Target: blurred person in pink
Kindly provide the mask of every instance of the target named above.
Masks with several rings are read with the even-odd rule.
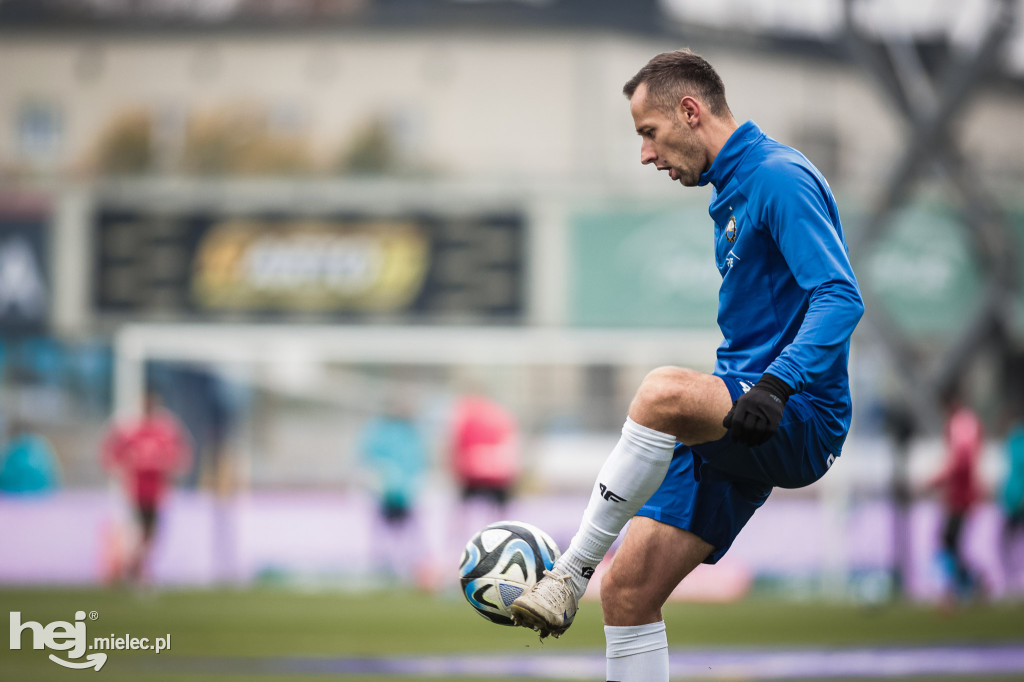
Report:
[[[520,473],[518,427],[514,416],[504,407],[493,400],[478,393],[470,393],[463,396],[455,406],[451,433],[452,465],[463,503],[479,500],[489,502],[499,516],[503,513]],[[500,520],[493,517],[490,521]]]
[[[140,533],[138,542],[127,564],[126,577],[135,584],[141,582],[149,557],[163,502],[173,477],[188,470],[193,460],[191,443],[184,428],[174,414],[163,408],[159,394],[148,392],[144,399],[143,414],[137,418],[115,421],[111,426],[102,444],[102,462],[105,469],[119,477],[133,506]]]
[[[946,415],[944,438],[946,457],[943,468],[928,481],[929,489],[940,493],[945,512],[945,518],[941,538],[941,559],[950,582],[947,597],[952,599],[969,597],[975,594],[979,587],[978,581],[965,559],[962,544],[963,528],[969,512],[982,496],[982,489],[979,481],[978,468],[984,437],[983,426],[977,414],[961,400],[957,390],[951,390],[943,398]]]

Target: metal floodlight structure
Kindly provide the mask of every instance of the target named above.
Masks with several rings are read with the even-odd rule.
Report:
[[[921,397],[939,395],[986,349],[994,344],[999,351],[1007,351],[1018,265],[1014,236],[1006,215],[995,198],[971,175],[970,163],[962,152],[952,130],[956,116],[990,76],[999,72],[1001,56],[1016,19],[1015,0],[996,0],[996,10],[976,52],[959,60],[952,50],[945,71],[933,76],[926,71],[916,45],[909,41],[892,38],[875,43],[855,21],[853,8],[857,0],[844,0],[845,36],[852,54],[872,77],[897,112],[905,118],[912,133],[861,229],[851,237],[851,251],[855,256],[879,240],[896,211],[909,200],[915,186],[932,168],[943,178],[959,208],[959,224],[966,234],[985,277],[984,293],[974,315],[946,348],[934,372],[926,369],[912,342],[869,291],[863,292],[867,300],[866,318],[906,383],[903,398],[916,421],[926,423],[934,421],[934,410]]]
[[[1013,296],[1017,288],[1018,259],[1013,232],[995,197],[984,188],[971,173],[970,163],[960,149],[953,127],[957,115],[991,75],[997,74],[1005,45],[1016,21],[1015,0],[996,0],[992,17],[974,53],[960,58],[952,50],[944,71],[932,76],[923,65],[918,46],[911,41],[892,38],[874,42],[854,20],[854,0],[844,0],[845,38],[853,56],[868,71],[891,104],[905,119],[912,133],[896,164],[892,168],[864,224],[851,241],[851,252],[855,255],[879,240],[896,211],[909,200],[917,183],[933,168],[949,188],[958,208],[958,221],[984,274],[984,290],[974,314],[940,352],[939,362],[930,370],[911,340],[865,286],[866,320],[901,378],[903,390],[888,419],[895,447],[891,491],[895,507],[893,526],[893,597],[902,595],[909,558],[909,507],[908,444],[917,426],[938,422],[937,397],[956,385],[958,377],[983,353],[993,350],[1005,359],[1012,351],[1012,329]]]

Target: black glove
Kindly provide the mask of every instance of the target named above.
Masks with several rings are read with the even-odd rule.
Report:
[[[780,378],[764,373],[758,383],[737,399],[723,421],[723,426],[728,429],[732,440],[743,445],[754,446],[763,444],[775,433],[781,420],[786,402],[795,391]]]

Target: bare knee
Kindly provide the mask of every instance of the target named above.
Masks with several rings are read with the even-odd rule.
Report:
[[[654,595],[645,593],[643,584],[632,581],[609,570],[602,580],[600,595],[605,625],[622,626],[640,625],[657,622],[662,619],[661,604]]]
[[[694,444],[718,439],[726,432],[721,422],[731,405],[731,398],[721,378],[686,368],[666,366],[651,371],[642,381],[630,406],[629,415],[634,421],[655,430],[673,435],[683,443]]]
[[[645,425],[660,430],[658,425],[665,426],[678,419],[685,409],[687,385],[693,382],[697,372],[683,368],[665,366],[653,370],[646,375],[637,390],[630,406],[630,416],[636,420],[636,415],[646,419]]]

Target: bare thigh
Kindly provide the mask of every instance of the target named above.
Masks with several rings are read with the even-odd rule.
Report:
[[[679,367],[666,366],[655,369],[645,377],[637,391],[630,406],[629,415],[636,422],[649,428],[675,436],[678,441],[691,446],[717,440],[726,434],[726,430],[721,423],[732,405],[732,398],[724,381],[717,376]]]
[[[680,581],[712,553],[713,546],[688,531],[645,517],[634,517],[631,521],[623,542],[602,582],[601,597],[605,624],[615,626],[641,625],[662,620],[661,608]]]

